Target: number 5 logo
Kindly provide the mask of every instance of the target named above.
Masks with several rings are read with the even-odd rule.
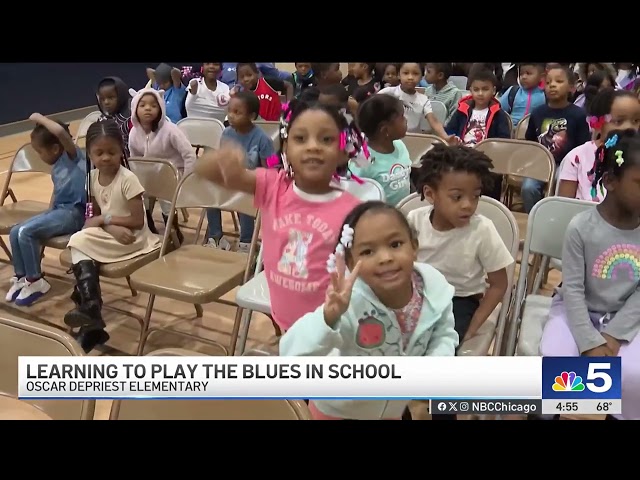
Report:
[[[602,370],[610,370],[611,367],[611,363],[591,363],[590,362],[586,380],[587,380],[586,385],[589,390],[594,393],[603,393],[608,391],[612,386],[612,379],[610,375]],[[595,380],[602,380],[602,385],[599,386],[595,384]]]

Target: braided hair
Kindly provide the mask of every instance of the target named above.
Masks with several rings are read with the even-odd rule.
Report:
[[[328,114],[335,122],[341,134],[340,139],[340,149],[347,153],[349,160],[356,158],[361,153],[368,161],[369,155],[365,137],[352,120],[350,124],[346,118],[343,110],[331,105],[322,104],[315,99],[308,101],[300,99],[295,99],[288,103],[282,105],[282,113],[280,118],[279,139],[279,147],[278,152],[267,160],[267,167],[283,168],[290,170],[290,166],[286,161],[283,148],[292,124],[304,112],[308,110],[320,110]],[[339,165],[336,171],[336,175],[359,180],[349,172],[348,162],[344,165]]]
[[[116,140],[120,146],[122,151],[122,156],[121,165],[125,167],[125,162],[124,145],[120,129],[117,123],[113,120],[104,120],[90,125],[87,131],[86,138],[86,188],[87,200],[85,216],[89,218],[93,217],[93,210],[91,186],[91,176],[92,164],[90,156],[91,145],[97,140],[104,137]]]
[[[490,191],[493,185],[493,179],[491,172],[493,165],[491,159],[484,153],[478,150],[461,145],[452,146],[441,144],[435,144],[421,159],[421,166],[418,172],[417,189],[421,194],[421,199],[425,200],[424,187],[427,186],[436,189],[445,174],[452,172],[463,172],[475,175],[482,181],[482,191]]]
[[[640,150],[640,135],[635,129],[627,129],[625,130],[615,130],[610,132],[601,146],[596,150],[594,166],[588,173],[588,177],[592,182],[591,195],[593,200],[598,198],[598,190],[603,197],[606,195],[604,190],[603,181],[604,174],[620,177],[631,163],[631,150]]]

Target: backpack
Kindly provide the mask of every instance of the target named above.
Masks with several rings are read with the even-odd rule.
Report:
[[[508,104],[510,108],[511,113],[512,112],[515,99],[516,96],[520,88],[520,86],[518,85],[514,85],[509,92],[508,99]]]

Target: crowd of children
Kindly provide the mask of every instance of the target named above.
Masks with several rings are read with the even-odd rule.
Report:
[[[6,299],[27,306],[50,289],[40,270],[41,242],[58,235],[72,234],[69,243],[76,284],[72,298],[76,306],[65,315],[65,324],[80,329],[78,339],[87,351],[109,339],[102,317],[98,265],[132,258],[160,247],[140,181],[128,169],[128,156],[166,158],[183,174],[196,173],[229,189],[251,193],[262,216],[262,249],[273,319],[281,331],[281,355],[327,355],[338,349],[341,355],[456,355],[458,347],[476,335],[509,289],[507,269],[515,260],[491,221],[476,212],[483,192],[500,199],[490,158],[473,147],[487,138],[512,138],[512,128],[527,116],[526,139],[546,147],[557,161],[558,195],[592,201],[597,207],[573,219],[565,241],[562,285],[558,288],[540,349],[548,355],[623,356],[623,419],[640,419],[640,377],[637,334],[640,327],[639,279],[637,273],[613,276],[604,271],[605,254],[631,255],[637,262],[640,240],[640,106],[636,65],[584,64],[580,65],[521,63],[509,77],[493,64],[469,65],[467,91],[459,90],[450,79],[458,67],[452,63],[402,63],[394,64],[352,63],[344,80],[338,63],[295,63],[295,73],[280,72],[271,64],[237,63],[204,63],[199,71],[162,64],[148,73],[150,85],[136,92],[113,76],[100,81],[96,93],[102,117],[87,131],[86,152],[76,148],[66,127],[34,113],[32,146],[53,169],[54,199],[51,209],[11,230],[14,273]],[[315,419],[407,419],[407,402],[325,400],[309,404]],[[184,117],[217,118],[221,111],[227,119],[220,148],[206,151],[200,160],[176,123]],[[407,132],[432,132],[443,140],[424,155],[412,183],[412,162],[403,140]],[[354,181],[370,177],[384,189],[385,202],[363,202],[340,187],[339,176]],[[209,210],[207,246],[229,250],[234,247],[222,234],[220,211]],[[526,178],[521,186],[524,209],[528,213],[542,197],[544,183]],[[415,190],[430,203],[404,216],[395,206]],[[254,228],[254,218],[240,215],[240,251],[248,251]],[[253,123],[258,119],[280,121],[278,151],[264,131]],[[444,124],[433,113],[431,101],[440,101],[448,110]],[[160,201],[166,224],[169,205]]]

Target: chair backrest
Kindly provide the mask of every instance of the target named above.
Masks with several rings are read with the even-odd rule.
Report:
[[[280,135],[279,137],[280,129],[280,123],[277,121],[268,121],[261,120],[253,122],[255,125],[263,129],[268,136],[272,139],[274,147],[276,151],[280,148]]]
[[[549,150],[537,143],[524,140],[495,138],[489,138],[476,145],[476,149],[483,152],[492,160],[493,166],[492,171],[497,174],[531,178],[548,183],[548,194],[554,179],[555,165],[555,159]]]
[[[516,127],[515,133],[514,136],[515,139],[524,140],[528,127],[530,116],[530,114],[528,114],[519,121]]]
[[[84,354],[74,339],[60,329],[28,320],[5,316],[0,318],[0,393],[9,396],[16,398],[18,394],[17,378],[18,374],[18,357],[23,356],[83,356]],[[30,400],[26,402],[37,407],[54,420],[92,420],[95,408],[95,400]]]
[[[96,122],[102,115],[100,111],[95,111],[90,113],[82,120],[74,137],[74,143],[77,144],[80,139],[86,137],[87,132],[90,125]]]
[[[440,143],[444,144],[443,140],[434,135],[428,134],[409,133],[402,139],[407,148],[413,167],[419,167],[421,163],[421,157],[432,148],[433,144]]]
[[[415,89],[417,93],[424,94],[425,94],[426,88],[424,87],[416,87]]]
[[[361,184],[355,181],[341,178],[340,181],[340,187],[350,193],[364,202],[369,201],[386,201],[384,190],[380,184],[374,180],[367,178],[362,178],[363,183]]]
[[[509,127],[509,131],[511,134],[512,139],[513,137],[513,130],[514,126],[513,125],[513,121],[510,114],[509,114],[505,112],[507,120]]]
[[[161,159],[150,158],[130,157],[129,162],[131,171],[135,174],[145,190],[146,195],[171,202],[173,200],[179,181],[179,174],[176,168],[171,162]]]
[[[174,209],[191,208],[217,208],[223,210],[241,213],[255,217],[257,214],[257,210],[254,205],[254,200],[253,196],[242,192],[231,191],[204,178],[193,172],[182,178],[175,193]]]
[[[8,191],[10,187],[11,178],[14,173],[40,173],[51,174],[52,166],[45,163],[29,142],[28,143],[19,148],[13,158],[6,174],[2,191],[0,194],[0,205],[3,205]]]
[[[176,124],[181,131],[185,134],[191,145],[197,148],[205,147],[210,148],[219,148],[221,137],[225,127],[221,121],[213,118],[184,118]]]
[[[448,113],[445,104],[439,101],[435,100],[430,100],[432,110],[434,114],[443,125],[446,121]]]
[[[399,202],[396,206],[405,216],[410,212],[418,208],[430,205],[430,203],[427,199],[421,200],[421,192],[414,192],[409,195]]]
[[[465,76],[450,76],[449,79],[458,89],[462,90],[466,90],[467,88],[468,78]]]
[[[303,401],[297,400],[118,400],[113,403],[110,416],[110,420],[310,420],[311,416],[307,406]],[[174,356],[197,357],[207,355],[182,349],[162,349],[151,353],[147,356]]]

